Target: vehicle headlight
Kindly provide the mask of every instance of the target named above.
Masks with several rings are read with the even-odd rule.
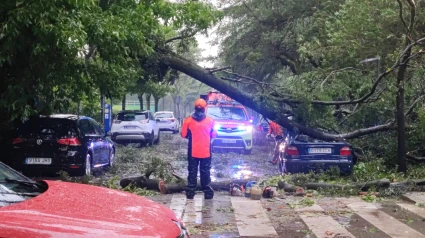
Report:
[[[214,131],[215,129],[216,131],[220,129],[221,127],[221,125],[215,125],[214,127]]]
[[[285,142],[283,142],[279,144],[279,152],[283,152],[285,148]]]
[[[238,125],[238,130],[242,131],[246,131],[251,132],[253,128],[254,127],[250,126],[240,125],[239,127]]]
[[[173,221],[177,226],[179,228],[180,232],[179,236],[176,238],[189,238],[189,233],[185,227],[184,224],[180,223],[181,222],[175,221],[173,219]]]

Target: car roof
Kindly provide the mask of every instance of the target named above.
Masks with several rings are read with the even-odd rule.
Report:
[[[155,114],[158,113],[174,113],[171,111],[157,111],[159,112],[155,112]]]
[[[117,113],[128,113],[126,112],[130,113],[133,112],[134,113],[138,113],[136,112],[141,113],[146,113],[151,111],[147,110],[143,110],[145,111],[137,110],[122,110]]]

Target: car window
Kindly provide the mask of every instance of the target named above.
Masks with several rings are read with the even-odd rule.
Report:
[[[97,135],[96,131],[94,127],[90,122],[88,119],[82,119],[78,121],[78,126],[80,130],[83,134],[84,135]]]
[[[90,120],[90,121],[94,127],[97,135],[102,136],[104,135],[104,132],[101,126],[94,120]]]
[[[155,113],[155,118],[174,118],[173,114],[171,113]]]
[[[207,115],[211,117],[216,120],[231,120],[248,121],[247,116],[243,108],[235,107],[208,107],[207,110]]]
[[[121,112],[123,113],[118,113],[116,119],[122,121],[136,121],[145,120],[149,118],[149,116],[144,112]]]
[[[66,119],[56,118],[32,118],[19,125],[17,131],[18,135],[22,136],[41,135],[39,134],[49,135],[53,135],[58,138],[68,138],[77,136],[77,129],[74,121]]]

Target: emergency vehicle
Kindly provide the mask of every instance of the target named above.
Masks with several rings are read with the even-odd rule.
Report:
[[[222,149],[241,150],[246,154],[250,154],[252,149],[253,139],[253,132],[252,119],[248,114],[244,106],[229,97],[228,96],[216,91],[212,91],[205,95],[200,96],[207,102],[206,113],[207,115],[215,120],[215,130],[218,136],[211,141],[213,150]]]

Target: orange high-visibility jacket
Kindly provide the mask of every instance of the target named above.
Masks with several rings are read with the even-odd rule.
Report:
[[[283,136],[283,131],[281,127],[281,126],[276,123],[272,121],[270,121],[269,127],[268,134],[273,134],[275,136]]]
[[[217,137],[214,129],[214,120],[210,117],[206,116],[203,120],[199,121],[195,120],[191,115],[184,120],[182,127],[181,134],[182,138],[189,138],[189,151],[190,155],[194,158],[211,158],[211,138]]]

